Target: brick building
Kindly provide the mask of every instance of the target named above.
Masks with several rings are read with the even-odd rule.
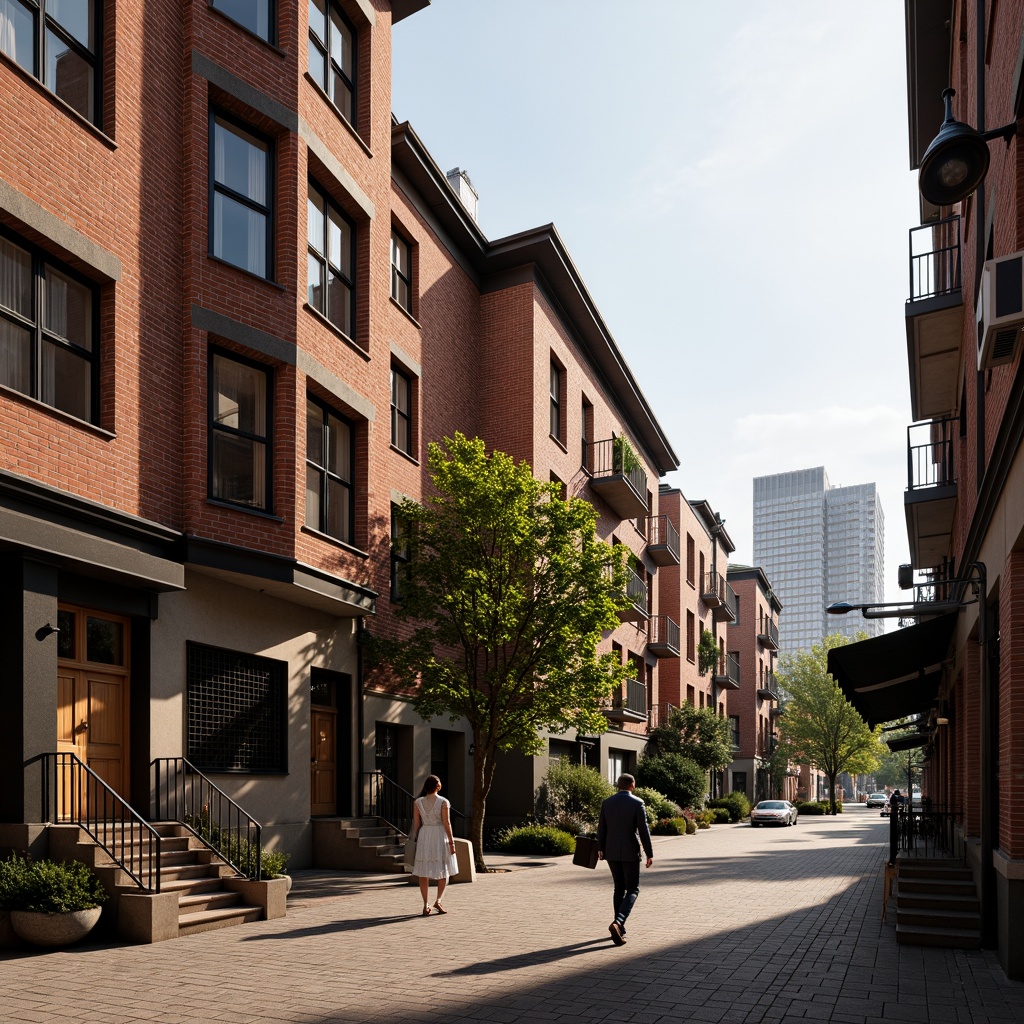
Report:
[[[552,226],[490,242],[474,223],[469,178],[442,174],[410,127],[390,116],[391,25],[424,9],[427,0],[287,0],[266,4],[219,0],[81,6],[13,1],[1,16],[0,81],[10,114],[0,164],[0,565],[9,711],[0,725],[0,843],[37,844],[58,779],[52,754],[74,754],[130,806],[149,814],[155,759],[187,758],[264,824],[264,842],[290,850],[296,867],[316,859],[314,822],[366,810],[369,772],[384,771],[406,790],[437,770],[457,806],[468,802],[468,740],[460,724],[421,722],[407,702],[366,687],[357,642],[360,629],[393,630],[392,601],[400,588],[401,552],[391,548],[393,503],[424,494],[426,444],[456,430],[478,435],[596,504],[601,536],[632,551],[631,606],[604,644],[635,666],[634,680],[608,706],[610,731],[599,738],[551,738],[552,755],[570,746],[611,774],[636,762],[658,694],[658,572],[679,553],[665,530],[656,481],[678,461]],[[523,815],[546,760],[518,760],[493,808],[497,818]],[[628,438],[641,466],[621,473],[611,453]]]

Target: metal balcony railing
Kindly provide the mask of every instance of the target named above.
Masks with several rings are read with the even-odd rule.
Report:
[[[646,528],[647,550],[648,554],[655,563],[660,566],[680,564],[680,541],[678,532],[667,515],[661,515],[646,518]]]
[[[627,679],[625,685],[625,692],[617,691],[609,699],[604,708],[605,714],[610,718],[625,721],[640,721],[646,719],[648,715],[647,698],[647,687],[643,682],[633,679]]]
[[[680,656],[680,626],[667,615],[656,615],[651,618],[648,629],[648,650],[658,655],[670,655],[676,657]]]
[[[779,635],[777,624],[770,619],[765,618],[759,625],[758,638],[762,645],[773,650],[778,650]]]
[[[952,486],[956,484],[954,461],[954,438],[958,421],[953,419],[943,419],[924,423],[912,424],[907,428],[908,491]]]
[[[741,681],[739,658],[732,654],[724,654],[720,659],[716,671],[715,682],[728,688],[738,688]]]
[[[648,478],[624,436],[589,443],[586,467],[591,475],[591,487],[604,498],[613,509],[624,519],[643,517],[648,513],[647,494]]]
[[[961,290],[961,232],[959,214],[935,223],[911,228],[909,233],[910,271],[910,301],[915,302],[923,299],[952,294]]]
[[[647,603],[648,599],[648,589],[646,583],[634,570],[626,568],[626,585],[624,598],[628,601],[627,607],[620,608],[618,613],[621,620],[639,622],[645,621],[648,617]]]

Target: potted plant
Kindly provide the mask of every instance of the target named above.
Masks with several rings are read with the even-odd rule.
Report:
[[[30,859],[12,855],[9,859],[0,863],[0,911],[8,911],[11,927],[17,936],[36,945],[48,947],[65,946],[84,938],[97,923],[107,894],[96,875],[84,864],[75,861],[63,862]]]
[[[641,464],[628,439],[623,434],[613,438],[612,446],[613,450],[613,473],[628,475],[641,468]]]

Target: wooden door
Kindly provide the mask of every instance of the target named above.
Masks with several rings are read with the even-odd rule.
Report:
[[[116,793],[125,798],[128,791],[128,737],[127,733],[129,681],[128,666],[128,621],[79,608],[60,607],[61,630],[57,677],[58,692],[57,729],[58,752],[72,752]],[[102,807],[94,805],[98,795],[93,789],[82,786],[72,794],[68,776],[58,781],[60,817],[67,817],[74,812],[102,813]]]
[[[329,816],[337,814],[337,712],[335,708],[311,707],[311,816]]]

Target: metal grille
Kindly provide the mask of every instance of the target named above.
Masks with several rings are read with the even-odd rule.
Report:
[[[286,770],[285,741],[285,697],[286,663],[270,659],[193,643],[187,645],[187,711],[188,757],[196,766],[209,771],[281,772]]]

